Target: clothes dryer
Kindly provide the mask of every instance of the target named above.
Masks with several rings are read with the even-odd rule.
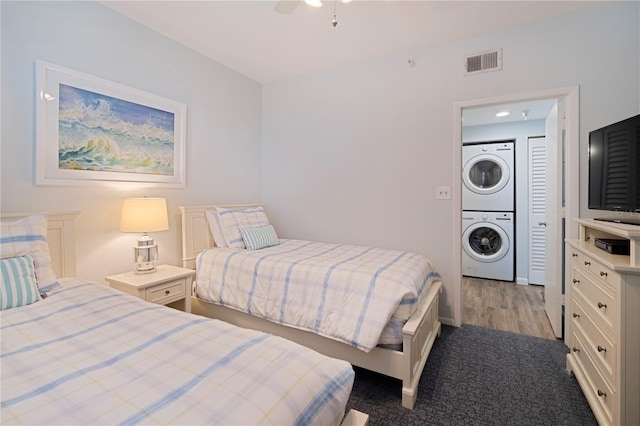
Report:
[[[462,243],[462,265],[463,275],[467,276],[506,281],[514,281],[515,277],[514,220],[514,214],[510,212],[484,212],[464,211],[462,215],[462,228],[463,232]]]
[[[486,143],[464,145],[462,149],[463,170],[462,209],[468,211],[497,211],[514,212],[514,174],[514,141]]]

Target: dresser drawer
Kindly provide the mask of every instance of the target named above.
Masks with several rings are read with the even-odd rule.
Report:
[[[185,279],[180,279],[148,288],[146,291],[145,300],[159,304],[165,304],[185,298],[186,291],[185,288]]]
[[[580,300],[574,298],[572,303],[573,317],[573,327],[576,332],[580,334],[582,343],[584,344],[583,350],[587,351],[589,356],[594,362],[603,377],[604,377],[613,389],[617,388],[617,384],[616,380],[617,374],[617,345],[611,334],[605,335],[596,325],[582,306]]]
[[[572,263],[589,271],[595,275],[595,276],[616,289],[620,287],[620,275],[602,263],[583,253],[573,249],[572,254]]]
[[[617,395],[613,392],[599,372],[589,355],[587,350],[585,350],[584,337],[578,328],[574,328],[572,333],[573,339],[572,356],[574,356],[588,379],[580,383],[583,391],[588,400],[592,405],[593,411],[603,414],[606,420],[604,423],[609,424],[613,424],[613,407],[615,407]]]
[[[619,307],[617,301],[618,294],[615,290],[601,284],[589,274],[583,272],[583,268],[574,266],[572,269],[572,290],[582,297],[584,301],[583,307],[587,312],[592,313],[592,318],[606,326],[606,331],[613,333],[613,329],[617,324],[619,312],[618,311]]]

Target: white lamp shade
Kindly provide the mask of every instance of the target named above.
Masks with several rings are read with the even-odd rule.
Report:
[[[120,227],[120,232],[153,232],[169,230],[166,200],[163,198],[148,198],[130,198],[123,201],[121,216]]]

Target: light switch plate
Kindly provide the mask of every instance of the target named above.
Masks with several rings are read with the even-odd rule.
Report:
[[[437,186],[436,189],[436,199],[451,199],[451,187],[449,186]]]

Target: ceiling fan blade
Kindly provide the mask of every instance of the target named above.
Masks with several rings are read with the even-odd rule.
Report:
[[[289,14],[293,13],[298,6],[300,2],[301,1],[284,0],[280,0],[275,5],[273,10],[278,13],[283,14]]]

